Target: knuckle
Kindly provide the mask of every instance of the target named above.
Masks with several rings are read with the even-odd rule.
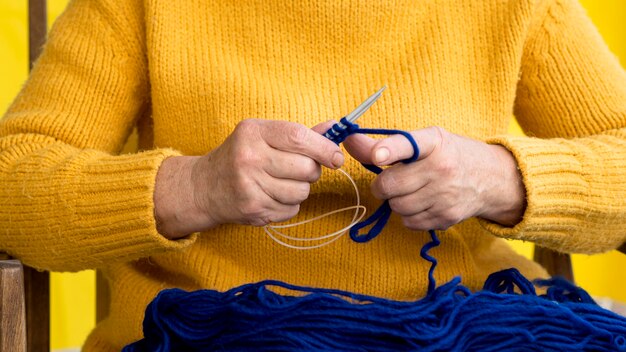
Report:
[[[306,142],[309,136],[310,130],[304,126],[297,124],[290,124],[290,127],[286,129],[287,136],[289,143],[295,147],[300,148],[306,145]]]
[[[451,227],[456,224],[456,223],[448,221],[445,221],[441,223],[441,225],[437,228],[440,230],[447,230]]]
[[[273,186],[269,187],[266,191],[269,196],[273,199],[278,202],[284,205],[289,205],[291,206],[299,204],[305,201],[309,197],[310,191],[310,184],[307,182],[298,182],[297,184],[284,186],[285,185]]]
[[[395,177],[389,174],[382,174],[376,178],[375,183],[376,189],[381,197],[385,199],[389,198],[393,192],[395,188],[397,183]]]
[[[432,126],[428,128],[428,129],[431,135],[431,138],[435,139],[434,140],[434,149],[441,149],[446,143],[451,133],[442,127],[438,126]]]
[[[318,180],[321,175],[321,167],[313,159],[307,158],[306,158],[300,166],[300,167],[303,172],[305,176],[305,179],[310,182],[314,182]]]
[[[286,212],[286,216],[289,216],[284,220],[288,220],[294,217],[298,214],[300,209],[300,205],[295,205],[291,207],[290,207],[288,211]]]
[[[286,221],[294,217],[298,214],[300,207],[299,205],[293,205],[285,210],[285,211],[277,213],[267,218],[267,224],[274,222],[281,222]]]
[[[260,201],[253,200],[240,205],[240,211],[245,218],[252,220],[262,217],[263,211],[264,213],[265,208]]]
[[[442,175],[448,177],[453,177],[457,175],[458,173],[458,164],[453,161],[449,159],[442,159],[437,165],[437,171]]]
[[[235,128],[235,134],[238,134],[249,135],[256,132],[258,130],[259,126],[259,121],[258,119],[254,119],[248,118],[250,119],[245,119],[239,122]]]
[[[429,128],[433,130],[431,131],[438,137],[440,141],[443,141],[447,136],[449,132],[447,130],[440,126],[433,126]]]
[[[319,164],[315,163],[315,168],[314,172],[311,173],[312,178],[308,181],[312,182],[315,182],[321,178],[322,172],[321,166]]]
[[[309,195],[310,191],[310,184],[305,182],[304,182],[294,188],[293,194],[294,200],[299,203],[300,203],[307,199]]]
[[[448,226],[445,227],[448,228],[451,226],[461,222],[463,219],[463,214],[460,210],[456,208],[451,208],[453,209],[449,209],[442,214],[441,219],[443,224]]]
[[[258,227],[262,227],[267,225],[272,222],[267,218],[255,218],[248,220],[247,223],[252,226]]]
[[[393,172],[388,172],[384,177],[386,185],[385,186],[388,193],[393,193],[393,192],[402,188],[402,178],[397,176],[399,175],[398,174]],[[393,169],[389,169],[389,171],[394,171]]]
[[[321,138],[319,141],[315,143],[315,147],[318,152],[319,157],[321,161],[328,163],[332,163],[332,157],[336,152],[340,152],[341,150],[339,147],[329,140],[325,138]]]
[[[233,165],[239,168],[259,164],[261,161],[261,157],[254,149],[249,147],[245,145],[241,145],[240,147],[234,149],[233,154],[232,161]]]
[[[419,223],[414,216],[405,216],[403,217],[402,218],[402,222],[405,227],[412,230],[419,230],[420,228]]]
[[[407,213],[407,203],[404,199],[395,197],[397,198],[393,198],[389,199],[389,204],[392,210],[397,213],[403,215]]]
[[[463,196],[465,189],[463,183],[460,179],[456,178],[452,179],[448,182],[447,190],[442,196],[442,201],[448,204],[453,207],[453,206],[458,204],[463,201]]]

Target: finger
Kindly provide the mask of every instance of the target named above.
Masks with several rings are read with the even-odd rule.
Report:
[[[430,188],[432,187],[424,187],[424,188],[416,192],[401,196],[389,199],[389,205],[394,212],[402,216],[412,216],[421,213],[430,208],[435,204],[435,193]]]
[[[321,174],[321,168],[319,164],[309,157],[299,154],[290,153],[275,149],[273,149],[269,160],[263,164],[263,168],[271,177],[282,179],[289,179],[299,181],[314,182],[318,180]]]
[[[338,146],[334,143],[311,129],[297,123],[274,121],[265,121],[265,127],[261,131],[263,138],[268,144],[274,148],[288,152],[301,154],[309,157],[321,164],[330,168],[338,168],[343,164],[344,160],[343,154]]]
[[[310,184],[311,183],[285,179],[274,179],[269,177],[261,182],[260,186],[267,195],[280,204],[289,205],[296,205],[301,203],[308,198],[310,190]]]
[[[402,221],[404,226],[412,230],[423,231],[427,231],[431,229],[440,230],[435,226],[436,222],[434,217],[430,213],[430,209],[423,210],[423,212],[409,216],[403,216]]]
[[[316,125],[311,128],[311,129],[319,134],[323,135],[324,134],[338,121],[335,120],[330,120],[323,122]]]
[[[365,164],[373,164],[372,155],[372,150],[379,140],[370,137],[362,134],[355,134],[350,136],[345,140],[343,144],[350,155],[358,161]]]
[[[371,149],[376,144],[377,140],[362,134],[355,134],[348,137],[343,143],[349,153],[359,162],[367,164],[372,164],[371,155]],[[312,129],[320,134],[324,134],[338,121],[334,120],[330,120],[325,122],[315,125]]]
[[[417,214],[411,216],[403,217],[403,222],[406,227],[417,230],[427,230],[431,229],[438,230],[446,230],[452,226],[456,225],[464,220],[463,213],[459,207],[448,207],[439,203],[435,203],[433,206]]]
[[[413,193],[419,190],[428,184],[432,179],[433,172],[428,169],[424,169],[421,164],[397,164],[386,169],[373,180],[371,187],[372,194],[379,199],[388,199]]]
[[[412,146],[405,136],[401,135],[394,135],[378,142],[373,148],[371,157],[374,163],[380,166],[393,164],[393,163],[413,157],[414,151]],[[430,127],[410,132],[419,148],[419,160],[423,159],[429,156],[442,142],[444,130],[439,127]]]
[[[299,205],[289,205],[279,204],[270,215],[268,219],[268,223],[277,223],[286,221],[294,217],[298,214],[300,207]]]
[[[257,215],[246,219],[240,222],[254,226],[264,226],[273,223],[286,221],[292,218],[298,214],[300,207],[299,205],[289,205],[280,203],[272,200],[265,201],[265,209]]]

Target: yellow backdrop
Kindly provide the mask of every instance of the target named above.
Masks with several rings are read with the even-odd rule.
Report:
[[[52,274],[52,348],[63,348],[80,346],[93,326],[95,319],[95,275],[91,270],[74,274]],[[0,67],[0,111],[4,112],[11,101],[16,94],[27,75],[27,29],[26,0],[0,0],[0,55],[2,59]],[[626,302],[626,256],[615,252],[594,256],[574,255],[575,275],[578,283],[594,295],[609,297]],[[626,0],[606,0],[600,1],[584,0],[583,3],[614,53],[626,64],[626,40],[622,37],[626,30]],[[63,9],[68,0],[49,0],[49,23],[53,21]],[[513,244],[516,249],[528,256],[532,254],[532,244],[517,242]],[[521,134],[519,127],[513,122],[510,129],[511,133]]]

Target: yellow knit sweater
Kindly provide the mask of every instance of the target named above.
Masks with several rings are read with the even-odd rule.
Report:
[[[161,162],[170,155],[201,155],[218,146],[242,119],[251,117],[295,121],[309,126],[344,115],[385,83],[389,90],[359,122],[362,126],[411,130],[436,124],[461,135],[504,145],[516,156],[527,191],[527,208],[522,222],[510,229],[473,218],[442,233],[442,245],[431,252],[441,261],[435,275],[440,283],[460,274],[465,284],[477,290],[491,271],[516,266],[529,278],[544,274],[540,267],[515,254],[500,237],[523,239],[562,251],[592,253],[614,249],[626,240],[626,75],[575,0],[451,1],[263,0],[190,1],[74,0],[53,28],[41,59],[0,125],[0,248],[38,268],[68,272],[99,267],[112,286],[111,315],[95,328],[84,349],[114,351],[140,337],[144,307],[161,290],[168,287],[224,289],[264,279],[276,279],[295,284],[336,288],[398,299],[414,299],[425,293],[428,266],[417,254],[428,238],[426,233],[407,231],[396,216],[374,242],[355,244],[346,237],[319,250],[296,251],[275,244],[257,227],[227,225],[177,241],[168,241],[155,230],[153,195],[155,176]],[[326,172],[298,217],[308,218],[355,202],[349,183],[336,172]],[[368,193],[373,176],[350,159],[345,167],[356,179],[370,212],[380,203]],[[349,223],[350,214],[341,215],[303,228],[318,235]],[[143,153],[118,155],[134,125],[138,127]],[[504,136],[513,113],[530,137]]]

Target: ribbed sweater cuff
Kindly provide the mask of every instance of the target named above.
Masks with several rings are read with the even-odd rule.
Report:
[[[194,242],[194,235],[175,241],[168,240],[157,232],[154,211],[153,197],[156,175],[162,161],[169,157],[181,154],[167,148],[135,154],[112,156],[101,156],[92,160],[86,160],[83,169],[75,180],[76,184],[65,189],[81,190],[80,194],[74,193],[75,200],[68,199],[68,203],[74,203],[74,230],[64,236],[69,241],[75,242],[81,254],[77,253],[76,260],[85,256],[85,249],[89,248],[90,255],[87,259],[90,267],[109,264],[113,261],[124,261],[149,256],[166,250],[183,248]],[[87,263],[75,263],[79,268]]]
[[[498,136],[486,140],[490,144],[499,144],[507,148],[515,157],[525,185],[527,206],[521,222],[513,227],[507,227],[479,218],[481,225],[493,234],[500,237],[538,242],[551,248],[564,251],[575,247],[586,246],[579,242],[586,240],[572,235],[582,229],[588,207],[585,200],[589,185],[584,178],[583,167],[572,150],[565,144],[539,138],[507,136]]]

